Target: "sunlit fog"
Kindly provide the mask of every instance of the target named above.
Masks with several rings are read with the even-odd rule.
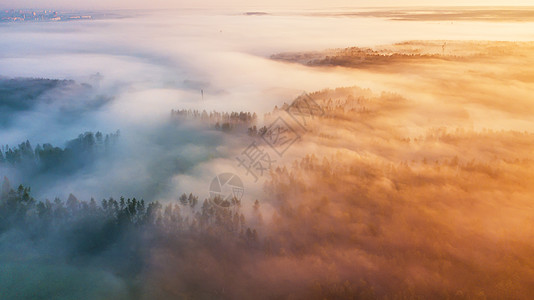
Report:
[[[0,299],[532,299],[534,293],[534,70],[534,7],[451,6],[445,7],[402,6],[389,3],[354,7],[339,3],[310,6],[275,3],[268,8],[236,2],[229,5],[170,5],[171,9],[141,9],[140,2],[86,5],[58,2],[54,9],[28,2],[1,4],[0,19]]]

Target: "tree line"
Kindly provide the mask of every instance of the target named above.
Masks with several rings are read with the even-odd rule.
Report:
[[[42,172],[52,170],[72,170],[77,169],[89,162],[95,159],[98,154],[106,153],[119,139],[120,131],[115,131],[117,132],[104,135],[100,132],[86,132],[67,142],[64,148],[54,146],[50,143],[38,144],[33,148],[29,140],[27,140],[17,146],[11,147],[8,145],[0,146],[0,166],[10,166],[32,171]]]
[[[101,227],[113,232],[135,228],[140,228],[167,232],[194,233],[208,233],[227,236],[229,235],[252,241],[257,240],[257,234],[255,229],[248,227],[244,215],[241,211],[241,201],[233,199],[233,206],[225,207],[217,205],[219,199],[205,199],[200,204],[198,196],[191,194],[183,194],[174,201],[163,204],[158,201],[147,203],[142,199],[120,197],[118,200],[111,197],[97,202],[93,197],[88,201],[79,200],[71,193],[66,201],[56,197],[52,202],[48,199],[37,201],[31,194],[31,188],[20,185],[16,189],[12,189],[8,179],[4,178],[0,200],[0,233],[13,228],[42,231],[48,228],[74,224],[89,219],[104,226]]]
[[[198,120],[208,125],[213,128],[224,131],[229,131],[235,127],[250,126],[256,123],[257,119],[257,114],[248,112],[219,112],[213,111],[208,113],[206,110],[201,111],[197,110],[191,110],[182,109],[178,110],[171,110],[171,117],[175,120]]]

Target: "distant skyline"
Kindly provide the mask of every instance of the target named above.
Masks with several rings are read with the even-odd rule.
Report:
[[[24,8],[45,9],[153,9],[176,8],[187,8],[220,7],[251,8],[253,7],[266,9],[280,7],[326,8],[331,7],[377,7],[388,6],[392,7],[407,6],[531,6],[534,4],[529,0],[470,0],[466,1],[458,0],[443,1],[431,0],[403,0],[399,1],[389,0],[380,0],[376,1],[366,0],[359,1],[337,0],[330,1],[326,5],[324,1],[312,0],[272,0],[268,1],[250,0],[224,0],[220,1],[214,0],[187,0],[183,1],[163,0],[103,0],[83,1],[61,0],[2,0],[0,3],[0,9],[20,9]]]

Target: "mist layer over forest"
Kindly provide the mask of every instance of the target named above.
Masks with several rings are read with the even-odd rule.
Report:
[[[0,298],[7,299],[527,299],[534,294],[533,146],[533,75],[532,22],[479,22],[486,12],[461,14],[470,24],[429,22],[425,31],[416,30],[422,23],[320,13],[253,13],[193,10],[176,12],[129,12],[120,18],[62,23],[8,23],[0,25],[0,177]]]

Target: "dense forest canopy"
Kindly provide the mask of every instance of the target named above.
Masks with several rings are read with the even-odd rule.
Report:
[[[149,54],[129,65],[131,53],[118,51],[104,61],[111,66],[106,75],[80,75],[76,80],[15,78],[0,78],[0,295],[2,299],[60,298],[69,299],[527,299],[534,294],[533,196],[534,162],[532,86],[534,78],[530,65],[534,62],[531,42],[406,41],[390,45],[279,54],[270,59],[247,55],[238,59],[234,48],[206,64],[210,70],[218,67],[213,61],[232,66],[221,81],[181,76],[182,60]],[[267,21],[277,16],[252,14],[245,17]],[[158,47],[174,45],[176,40],[153,41]],[[260,90],[255,82],[270,83]],[[280,87],[281,81],[299,84]],[[312,87],[312,92],[302,93],[303,87]],[[122,81],[132,72],[131,82]],[[216,30],[223,38],[227,32]]]
[[[11,188],[8,178],[4,179],[0,209],[2,234],[17,231],[25,234],[17,243],[53,253],[47,260],[68,262],[82,269],[95,263],[128,283],[117,290],[108,288],[109,293],[129,298],[151,298],[236,299],[241,298],[350,299],[485,298],[489,296],[518,298],[532,292],[529,276],[534,267],[529,261],[532,248],[527,239],[533,233],[522,224],[528,224],[532,211],[526,208],[532,192],[528,184],[532,178],[532,132],[480,130],[428,126],[417,132],[402,124],[392,128],[389,122],[395,115],[418,111],[412,100],[393,93],[374,94],[370,90],[353,87],[324,90],[302,96],[267,113],[261,123],[249,113],[211,113],[183,110],[173,111],[170,120],[180,125],[198,121],[209,126],[202,130],[213,130],[216,123],[229,122],[239,129],[232,134],[259,141],[269,132],[271,122],[282,116],[293,126],[298,126],[288,115],[288,108],[303,105],[309,95],[321,109],[322,114],[309,119],[303,137],[272,170],[263,187],[267,197],[244,208],[236,198],[234,205],[222,207],[217,199],[203,198],[192,193],[177,195],[169,202],[150,202],[137,198],[79,200],[73,193],[65,200],[34,199],[30,187]],[[46,151],[57,149],[57,162],[68,162],[69,152],[84,156],[105,152],[107,141],[118,138],[118,133],[106,135],[88,132],[67,143],[64,149],[43,145],[32,148],[28,141],[14,148],[4,147],[4,164],[18,165],[25,161],[39,164],[47,160]],[[306,143],[314,143],[321,153],[306,153]],[[332,146],[341,140],[346,141],[343,150]],[[519,150],[510,151],[509,145],[523,145]],[[506,204],[499,195],[508,192]]]

